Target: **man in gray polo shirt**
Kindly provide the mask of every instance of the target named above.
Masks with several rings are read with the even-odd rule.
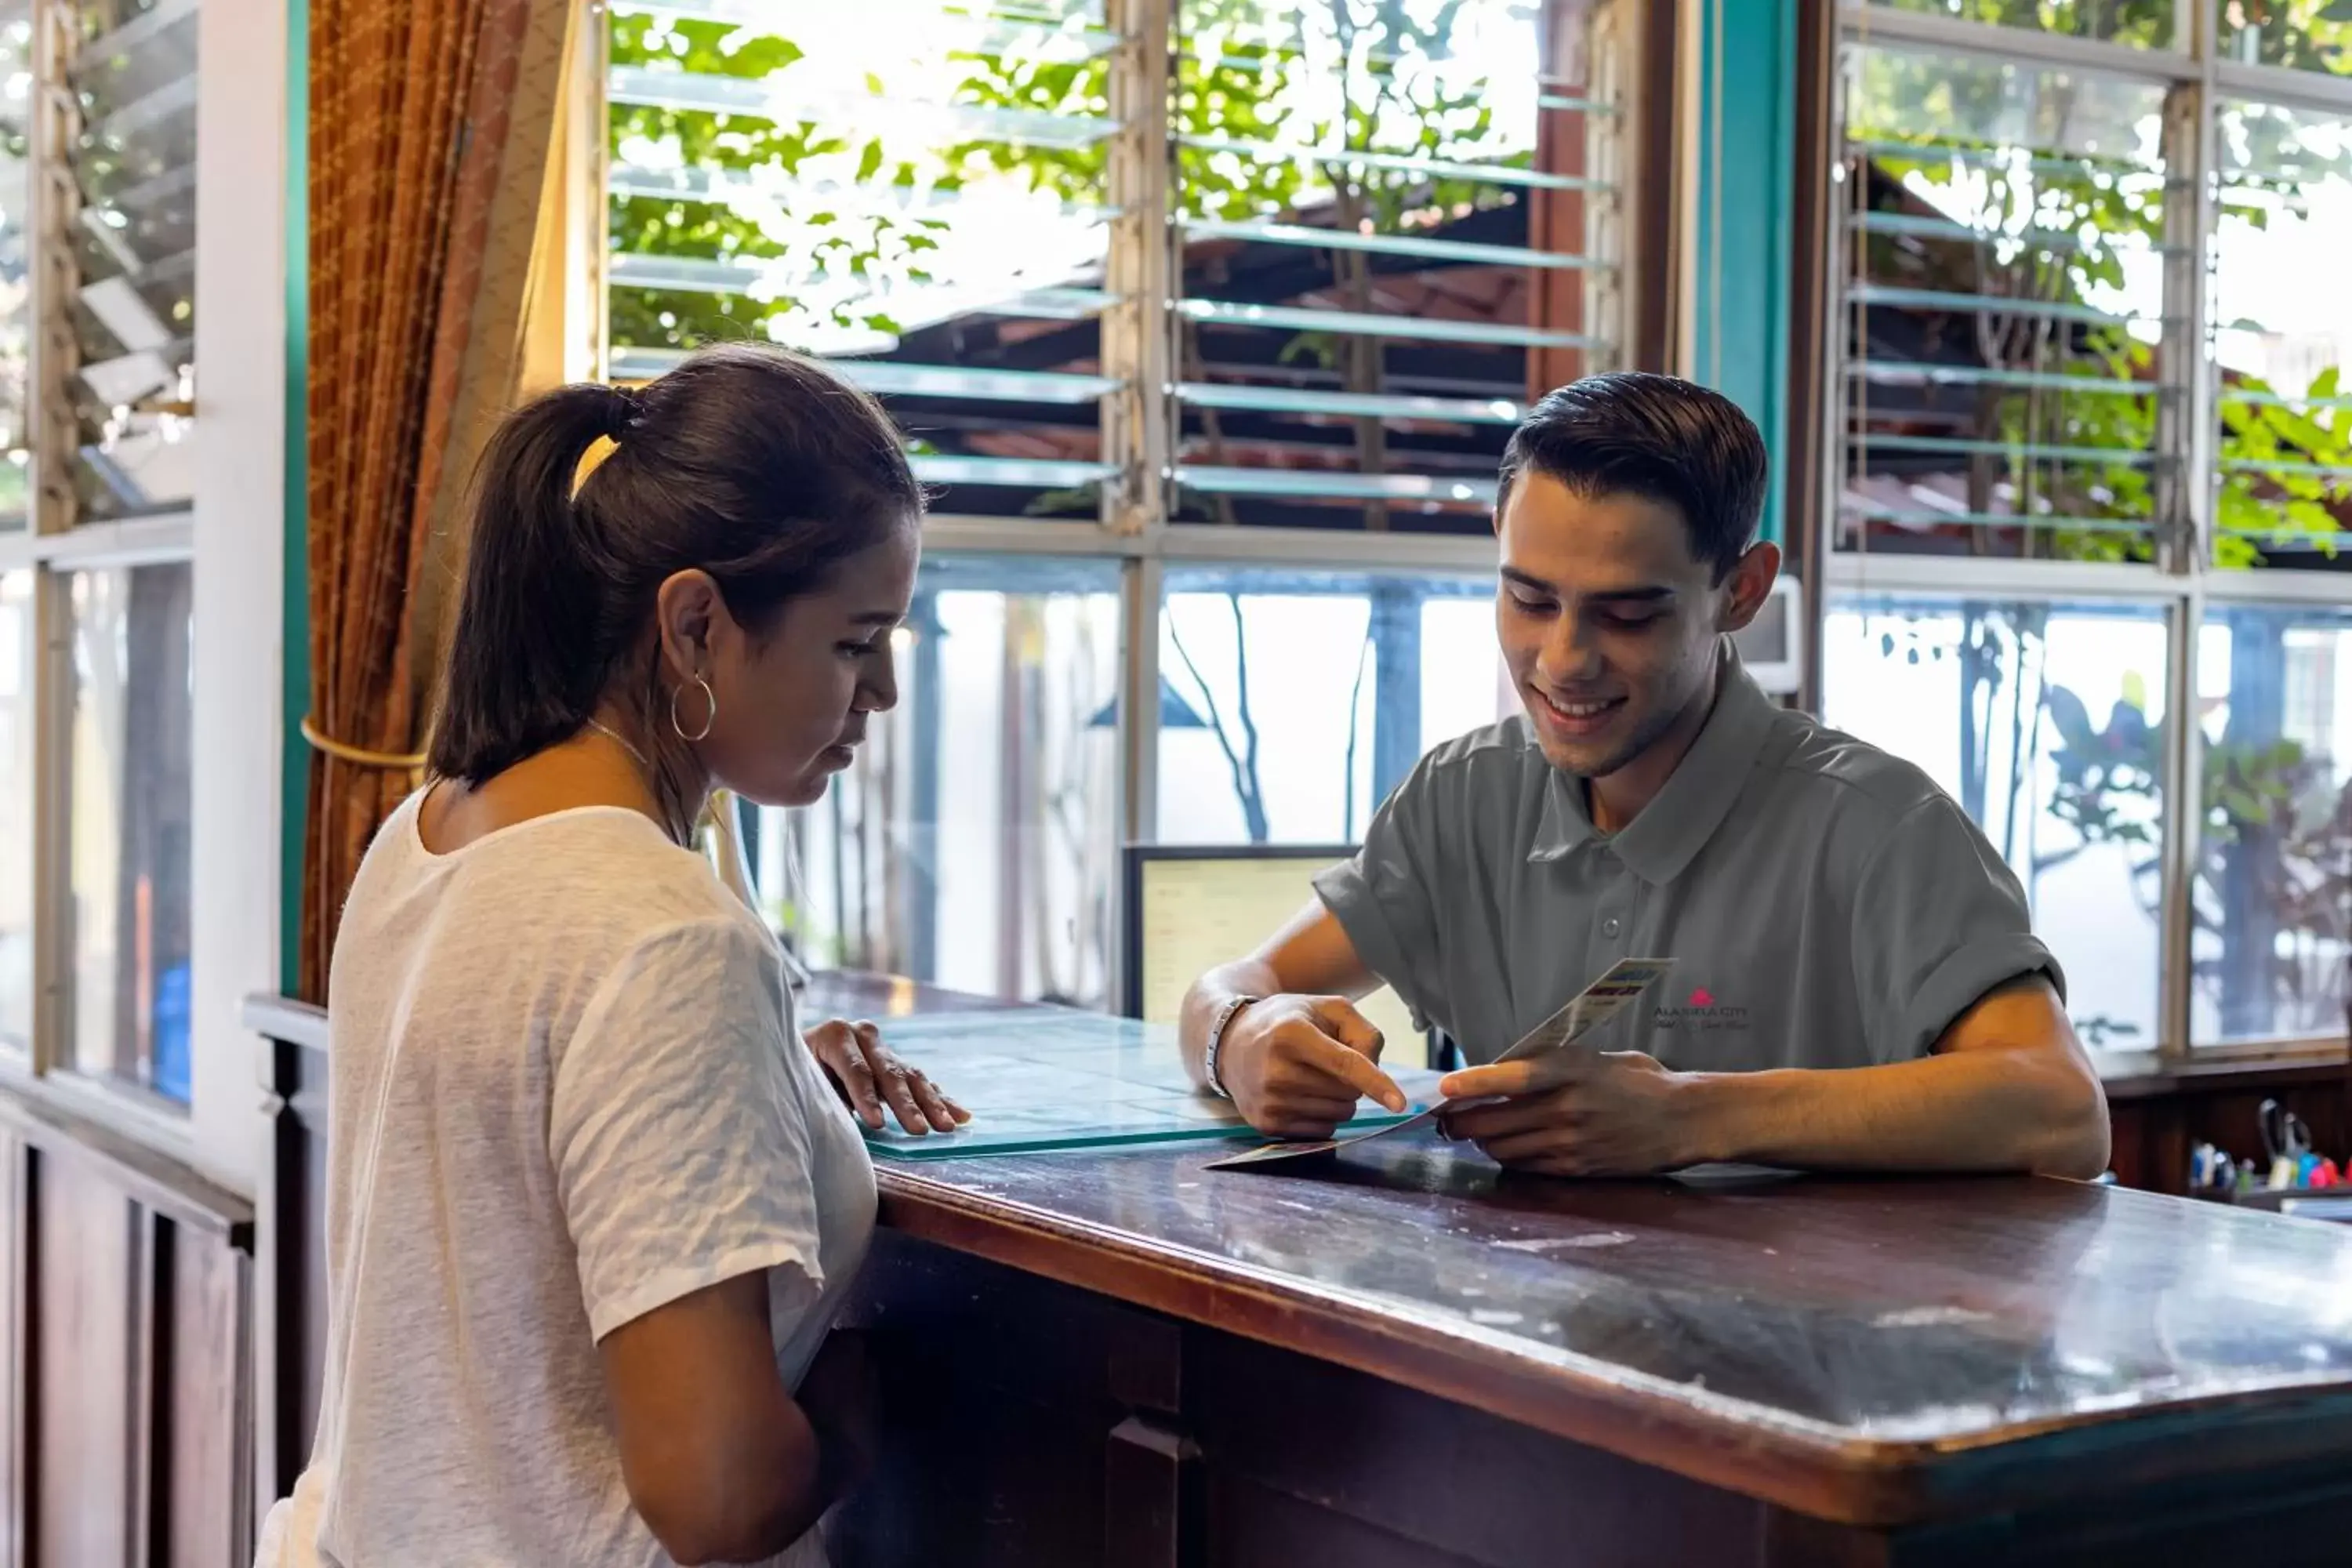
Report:
[[[1721,1160],[1825,1168],[2099,1173],[2109,1147],[2104,1095],[2063,1010],[2060,968],[2032,933],[2020,885],[1972,822],[1916,768],[1774,704],[1744,672],[1728,639],[1762,606],[1780,563],[1776,546],[1754,542],[1769,467],[1759,432],[1727,399],[1670,377],[1613,374],[1576,383],[1544,398],[1513,437],[1501,468],[1497,635],[1525,713],[1432,751],[1379,812],[1356,858],[1317,879],[1318,899],[1253,955],[1203,975],[1184,1005],[1182,1047],[1197,1081],[1232,1097],[1253,1125],[1274,1136],[1325,1137],[1366,1095],[1399,1110],[1404,1099],[1378,1065],[1381,1038],[1351,1004],[1382,982],[1486,1065],[1622,957],[1675,958],[1668,980],[1577,1047],[1532,1062],[1475,1066],[1447,1078],[1445,1095],[1483,1102],[1448,1116],[1445,1128],[1512,1167],[1564,1174],[1634,1173]]]

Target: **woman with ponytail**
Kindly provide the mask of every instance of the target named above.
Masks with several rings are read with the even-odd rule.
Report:
[[[716,787],[779,806],[814,802],[896,696],[890,637],[909,605],[923,500],[890,425],[872,400],[810,361],[741,345],[703,351],[635,395],[599,384],[563,388],[509,416],[484,455],[459,616],[430,750],[429,782],[380,831],[351,889],[331,973],[330,1322],[320,1426],[310,1466],[263,1529],[263,1565],[822,1563],[814,1525],[856,1467],[859,1379],[827,1323],[865,1253],[875,1214],[873,1172],[844,1100],[877,1128],[886,1098],[908,1132],[951,1130],[964,1113],[880,1048],[868,1026],[831,1024],[802,1039],[775,939],[689,846],[693,826]]]

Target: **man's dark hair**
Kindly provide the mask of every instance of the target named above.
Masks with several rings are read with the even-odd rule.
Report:
[[[1719,583],[1752,543],[1761,517],[1769,470],[1767,452],[1758,427],[1735,404],[1718,393],[1671,376],[1640,373],[1618,373],[1587,377],[1548,393],[1516,428],[1500,464],[1497,520],[1520,473],[1531,469],[1549,476],[1583,497],[1631,493],[1679,510],[1689,530],[1694,552]]]

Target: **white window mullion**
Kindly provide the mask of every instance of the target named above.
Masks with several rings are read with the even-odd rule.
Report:
[[[2229,97],[2254,99],[2288,107],[2337,114],[2352,114],[2352,76],[2336,76],[2309,70],[2216,60],[2206,80],[2210,89]]]
[[[2158,81],[2199,79],[2200,68],[2188,51],[2146,47],[2022,26],[2008,26],[1924,11],[1899,10],[1888,5],[1847,0],[1843,7],[1844,29],[1849,36],[1880,43],[1908,45],[1951,56],[2068,68]],[[2176,0],[2183,10],[2212,0]]]
[[[80,201],[70,162],[81,119],[67,76],[73,51],[72,14],[65,0],[35,0],[28,186],[29,228],[27,250],[33,325],[26,399],[32,527],[39,533],[60,533],[75,524],[72,475],[75,437],[71,384],[79,368],[79,352],[68,308],[74,292],[73,231]]]
[[[35,658],[31,677],[34,801],[32,1062],[37,1075],[71,1062],[70,999],[73,911],[70,869],[70,624],[68,579],[45,558],[68,538],[72,524],[70,384],[78,358],[67,306],[71,288],[69,237],[78,198],[68,161],[79,119],[65,74],[71,49],[70,16],[56,0],[34,0],[28,139],[26,267],[31,325],[24,396],[29,536],[16,542],[35,562]]]
[[[1103,454],[1115,474],[1103,487],[1102,523],[1120,534],[1145,534],[1166,526],[1173,426],[1168,391],[1174,378],[1170,305],[1177,264],[1170,224],[1172,0],[1113,0],[1108,16],[1119,39],[1112,68],[1110,110],[1118,124],[1108,166],[1108,197],[1116,215],[1110,226],[1108,279],[1116,301],[1102,321],[1102,370],[1116,384],[1102,401]]]
[[[2219,373],[2211,355],[2210,258],[2217,218],[2212,174],[2213,104],[2211,95],[2200,84],[2176,85],[2166,100],[2167,171],[2174,182],[2166,202],[2164,384],[2167,392],[2158,423],[2159,447],[2168,460],[2168,486],[2159,505],[2158,561],[2167,572],[2195,573],[2210,555],[2213,505],[2214,377]]]
[[[2189,593],[2170,609],[2171,657],[2168,660],[2162,811],[2160,815],[2159,1000],[2158,1054],[2166,1061],[2185,1058],[2191,1046],[2195,880],[2201,850],[2202,786],[2202,730],[2195,717],[2198,711],[2198,643],[2202,616],[2201,579],[2192,578]]]
[[[62,532],[40,536],[29,541],[30,553],[58,572],[70,572],[123,568],[194,559],[194,519],[190,511],[152,516],[87,522]]]
[[[1164,569],[1157,559],[1139,558],[1126,563],[1121,577],[1121,638],[1117,724],[1121,792],[1118,825],[1120,844],[1147,843],[1159,839],[1158,790],[1161,733],[1160,647],[1164,601]],[[1113,877],[1110,889],[1109,996],[1121,996],[1128,979],[1122,972],[1129,958],[1117,934],[1127,928],[1123,879]]]
[[[2202,727],[2198,721],[2198,652],[2217,520],[2218,360],[2212,337],[2212,258],[2219,231],[2215,5],[2201,3],[2184,6],[2188,48],[2199,79],[2176,88],[2168,105],[2168,164],[2179,184],[2168,205],[2168,235],[2180,247],[2168,259],[2167,312],[2175,323],[2167,361],[2177,495],[2167,566],[2186,579],[2188,593],[2173,608],[2168,679],[2160,826],[2159,1020],[2157,1046],[2160,1060],[2184,1060],[2192,1046],[2196,880],[2203,847]]]
[[[70,870],[71,622],[68,577],[43,565],[36,576],[36,662],[33,673],[35,820],[33,918],[34,1003],[32,1048],[34,1072],[45,1073],[71,1062],[71,968],[75,924]]]

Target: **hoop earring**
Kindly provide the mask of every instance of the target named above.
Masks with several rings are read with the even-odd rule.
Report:
[[[715,693],[707,680],[698,674],[690,677],[691,683],[700,688],[707,703],[706,718],[698,731],[690,734],[686,731],[679,718],[678,700],[686,687],[682,685],[672,689],[669,700],[669,715],[674,731],[681,741],[690,743],[701,742],[709,736],[715,723],[717,706]]]

